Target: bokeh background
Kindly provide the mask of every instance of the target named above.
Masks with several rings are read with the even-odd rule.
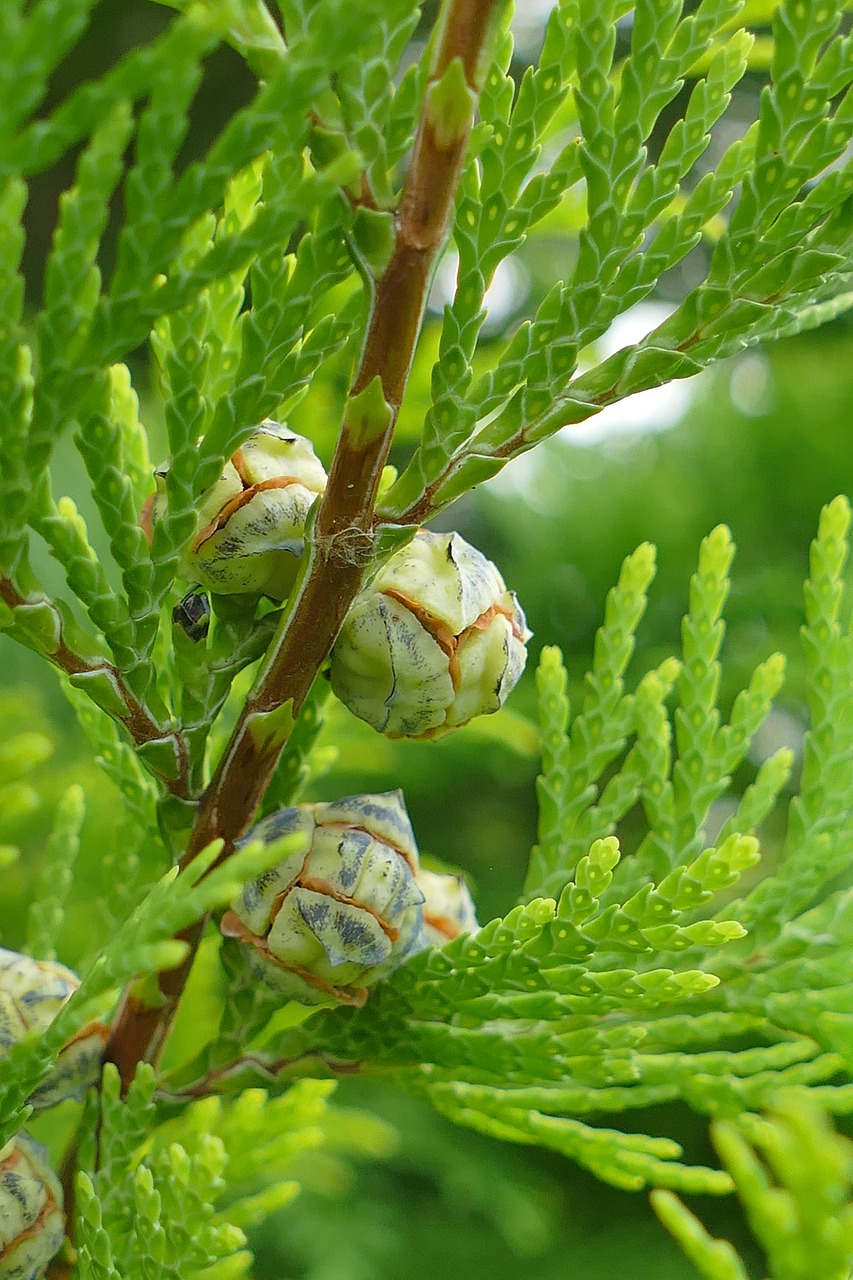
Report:
[[[606,597],[624,556],[646,539],[658,547],[659,570],[633,664],[635,679],[677,646],[699,540],[720,521],[730,525],[739,548],[728,610],[722,702],[725,712],[757,661],[780,649],[790,662],[780,702],[734,786],[741,791],[762,758],[784,743],[797,749],[804,729],[803,674],[798,648],[803,579],[820,506],[841,491],[853,497],[853,326],[842,318],[817,333],[748,353],[688,382],[637,397],[544,445],[452,510],[444,520],[492,557],[521,599],[534,632],[528,673],[507,710],[434,744],[389,743],[337,708],[323,742],[337,749],[337,760],[307,799],[403,786],[422,850],[469,875],[483,921],[510,908],[521,884],[536,825],[535,663],[542,644],[561,645],[578,694]],[[306,1193],[267,1225],[255,1241],[258,1280],[390,1280],[400,1275],[465,1280],[506,1280],[524,1273],[546,1280],[694,1280],[696,1273],[663,1234],[643,1197],[612,1191],[553,1154],[506,1146],[450,1126],[422,1105],[378,1082],[345,1081],[339,1099],[381,1117],[372,1158],[348,1156],[345,1135],[338,1155],[313,1158],[305,1167]],[[2,874],[0,943],[20,942],[22,914],[56,799],[71,781],[81,782],[88,796],[77,898],[59,952],[72,965],[98,945],[98,894],[107,877],[121,873],[121,852],[113,838],[117,796],[100,772],[52,673],[29,653],[0,636],[0,708],[5,726],[42,733],[44,760],[30,785],[15,788],[15,812],[0,829],[0,840],[22,845],[22,861]],[[535,307],[555,276],[555,261],[569,269],[573,255],[572,209],[564,209],[505,267],[490,293],[484,359],[503,331]],[[98,8],[94,26],[52,85],[52,100],[164,26],[169,12],[147,0],[111,0]],[[201,151],[230,112],[251,94],[253,84],[235,54],[223,49],[210,60],[186,149],[187,158]],[[402,422],[399,455],[403,460],[423,418],[441,310],[454,281],[452,252],[440,268]],[[701,246],[653,296],[617,324],[599,348],[605,354],[653,327],[699,278],[711,246]],[[317,384],[291,420],[329,461],[349,369],[343,360]],[[42,265],[68,169],[61,167],[35,183],[29,209],[27,261],[31,304],[38,305]],[[691,1160],[712,1160],[704,1120],[670,1106],[626,1117],[630,1127],[678,1136]],[[55,491],[73,495],[98,541],[97,516],[72,448],[62,441],[55,458]],[[714,1230],[736,1239],[759,1275],[765,1274],[732,1201],[701,1200],[693,1205]],[[165,451],[156,379],[143,351],[132,364],[156,461]],[[762,71],[756,64],[702,165],[712,167],[719,150],[753,117]],[[527,1],[516,24],[516,73],[535,55],[548,5]],[[36,562],[48,585],[61,591],[60,571],[36,548]],[[777,853],[781,821],[770,818],[764,835],[768,860]]]

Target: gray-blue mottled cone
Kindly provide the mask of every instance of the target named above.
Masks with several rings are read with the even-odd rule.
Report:
[[[381,794],[347,797],[338,801],[284,809],[264,819],[246,838],[271,840],[302,831],[309,842],[307,851],[288,856],[272,870],[249,882],[222,921],[222,933],[248,944],[250,964],[288,998],[309,1005],[333,1000],[351,1004],[362,1004],[370,987],[393,971],[418,945],[423,919],[423,894],[415,879],[419,868],[417,847],[400,791]]]
[[[476,908],[463,875],[436,873],[421,867],[416,876],[417,883],[424,895],[423,914],[423,924],[419,940],[418,950],[430,946],[442,946],[463,934],[471,935],[477,933],[480,927],[476,914]]]
[[[0,1150],[0,1280],[34,1280],[43,1275],[44,1268],[61,1247],[65,1233],[62,1189],[58,1178],[49,1163],[45,1149],[21,1131]]]
[[[31,1031],[44,1032],[79,985],[79,980],[72,971],[55,961],[39,961],[18,952],[0,948],[0,1061],[14,1043]],[[80,1098],[88,1087],[96,1081],[100,1072],[102,1054],[108,1031],[105,1024],[96,1021],[89,1024],[64,1046],[50,1075],[41,1083],[28,1100],[37,1109],[43,1109],[73,1097]]]
[[[331,653],[330,680],[336,696],[357,716],[390,737],[433,738],[465,723],[477,716],[498,711],[524,670],[529,632],[522,610],[493,563],[456,533],[435,533],[421,529],[410,543],[394,554],[355,599]]]

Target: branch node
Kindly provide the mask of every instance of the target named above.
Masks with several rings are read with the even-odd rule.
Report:
[[[368,530],[356,525],[351,525],[329,536],[318,540],[318,547],[323,557],[329,564],[339,567],[365,569],[372,557],[374,548],[374,537]]]

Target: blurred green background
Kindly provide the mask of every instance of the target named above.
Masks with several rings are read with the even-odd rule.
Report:
[[[608,591],[624,556],[645,539],[658,546],[659,573],[640,632],[634,678],[676,649],[699,541],[717,522],[729,523],[739,548],[729,606],[722,702],[725,711],[757,661],[780,648],[791,664],[783,695],[735,787],[747,785],[760,759],[782,744],[798,746],[805,722],[798,640],[803,576],[820,506],[841,491],[853,496],[853,328],[842,319],[821,332],[743,356],[680,387],[640,397],[540,447],[444,519],[494,559],[525,608],[534,633],[529,669],[508,710],[433,744],[389,743],[337,708],[323,741],[338,748],[338,760],[307,798],[403,787],[422,850],[468,872],[483,921],[508,909],[519,891],[536,825],[535,659],[544,643],[563,647],[577,697]],[[317,1158],[309,1168],[306,1194],[265,1227],[257,1239],[257,1280],[390,1280],[401,1275],[458,1280],[502,1280],[528,1273],[544,1280],[694,1280],[696,1273],[660,1230],[643,1196],[615,1192],[551,1154],[506,1146],[450,1126],[419,1103],[374,1082],[345,1081],[339,1100],[373,1109],[394,1127],[397,1147],[376,1160]],[[27,785],[16,789],[16,811],[0,828],[0,842],[20,843],[23,859],[4,873],[0,942],[13,947],[22,939],[22,915],[54,805],[71,780],[84,785],[88,810],[79,865],[79,889],[59,951],[72,966],[99,944],[98,896],[122,867],[114,836],[117,795],[100,773],[50,670],[0,635],[0,707],[7,727],[40,729],[55,748]],[[52,87],[53,98],[165,24],[168,12],[143,0],[101,4],[91,33]],[[572,250],[559,220],[520,254],[492,295],[486,347],[520,313],[529,313],[553,277],[553,253]],[[186,154],[196,153],[252,86],[238,59],[225,49],[211,60]],[[328,464],[349,369],[342,362],[303,401],[291,423],[314,439]],[[401,458],[422,421],[443,298],[452,282],[452,262],[441,270],[402,425]],[[41,268],[67,168],[40,179],[30,200],[28,252],[32,304],[38,304]],[[692,1160],[712,1160],[704,1122],[680,1107],[626,1116],[629,1127],[677,1136]],[[108,564],[81,466],[66,440],[56,450],[55,489],[75,497]],[[648,328],[692,283],[695,262],[611,337],[616,347]],[[758,1274],[764,1274],[732,1201],[693,1203],[712,1228],[737,1240]],[[142,353],[133,368],[156,461],[164,453],[160,413],[152,372]],[[535,48],[542,22],[533,3],[519,26],[519,67]],[[62,591],[60,571],[36,548],[35,561],[50,588]],[[780,822],[769,820],[765,836],[768,859],[776,854]],[[749,116],[754,88],[748,84],[734,110]]]

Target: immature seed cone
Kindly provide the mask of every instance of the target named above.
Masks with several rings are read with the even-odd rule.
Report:
[[[526,642],[530,636],[523,613],[492,562],[455,533],[433,533],[422,529],[411,543],[391,557],[356,599],[345,620],[331,656],[331,688],[353,713],[390,737],[431,738],[467,722],[475,716],[497,711],[521,676],[526,660]]]
[[[302,831],[310,841],[307,851],[287,857],[272,870],[249,882],[222,921],[222,933],[248,944],[252,967],[277,987],[286,998],[312,1005],[333,999],[350,1004],[363,1004],[368,988],[397,968],[416,946],[421,927],[423,895],[415,879],[419,868],[417,847],[400,791],[285,809],[267,817],[246,838],[271,840]]]
[[[421,867],[416,876],[416,882],[424,895],[423,914],[423,924],[419,940],[419,948],[444,945],[462,934],[475,934],[480,928],[474,904],[463,875],[438,874]]]
[[[218,481],[206,492],[199,506],[197,530],[185,555],[181,570],[184,577],[216,594],[263,594],[280,601],[290,593],[304,547],[304,531],[309,508],[326,486],[326,474],[309,440],[268,418],[231,457]],[[165,507],[167,465],[156,471],[158,491],[142,511],[141,524],[149,535]]]
[[[0,1150],[0,1280],[36,1280],[61,1246],[65,1235],[62,1190],[59,1180],[48,1162],[46,1150],[21,1131]]]
[[[54,961],[38,961],[20,953],[0,948],[0,1061],[16,1041],[32,1030],[43,1032],[79,985],[79,980],[68,968]],[[27,1100],[37,1109],[44,1109],[72,1097],[79,1098],[98,1077],[109,1027],[99,1022],[92,1022],[62,1048],[53,1071]]]

